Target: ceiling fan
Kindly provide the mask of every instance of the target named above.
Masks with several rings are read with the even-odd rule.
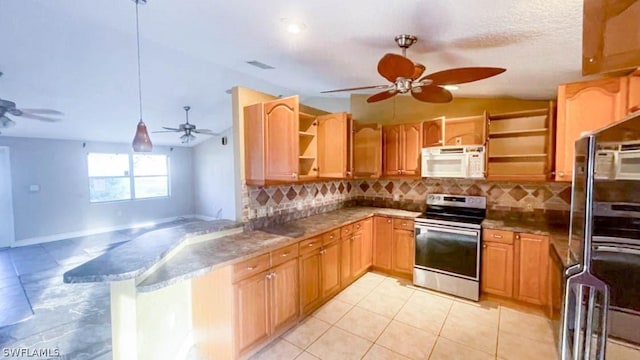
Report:
[[[455,68],[437,72],[425,76],[421,76],[426,68],[421,64],[413,62],[406,57],[406,50],[417,41],[417,36],[403,34],[395,37],[395,41],[402,50],[402,55],[388,53],[383,56],[378,63],[378,73],[392,83],[387,85],[366,86],[325,91],[321,93],[328,93],[369,89],[382,89],[384,90],[367,98],[367,102],[371,103],[384,100],[399,94],[410,92],[413,97],[419,101],[435,103],[443,103],[450,102],[453,98],[451,92],[444,88],[445,85],[452,85],[471,82],[491,77],[507,70],[503,68],[487,67],[471,67]]]
[[[0,128],[9,128],[15,126],[15,121],[9,118],[7,115],[49,122],[56,122],[62,119],[43,115],[63,115],[63,113],[59,111],[50,109],[30,109],[22,108],[24,109],[17,108],[15,102],[13,102],[8,100],[0,99]]]
[[[189,120],[188,113],[191,108],[190,106],[184,106],[183,109],[185,110],[186,118],[186,122],[182,124],[179,124],[178,128],[163,127],[164,131],[153,131],[153,133],[181,132],[185,132],[180,138],[183,144],[186,144],[196,139],[195,135],[193,133],[206,135],[219,136],[220,134],[212,132],[211,130],[205,129],[197,129],[195,125],[190,123]]]

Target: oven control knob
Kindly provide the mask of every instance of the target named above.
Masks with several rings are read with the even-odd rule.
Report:
[[[435,200],[439,201],[440,199],[441,201],[441,197],[439,196],[435,196],[435,198],[434,196]]]
[[[434,196],[432,195],[428,195],[427,199],[429,200],[433,200]]]

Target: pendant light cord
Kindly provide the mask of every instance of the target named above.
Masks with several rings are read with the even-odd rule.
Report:
[[[138,9],[140,0],[136,0],[136,22],[137,44],[137,55],[138,77],[139,99],[139,105],[140,121],[142,121],[142,101],[141,68],[140,45],[140,37],[139,22],[139,18]]]

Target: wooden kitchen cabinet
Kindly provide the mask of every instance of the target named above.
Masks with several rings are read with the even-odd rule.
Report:
[[[572,177],[574,158],[574,144],[583,132],[596,130],[623,118],[630,110],[628,104],[629,86],[639,86],[635,80],[631,82],[629,77],[618,77],[560,85],[558,90],[556,148],[555,181],[571,181]]]
[[[253,185],[262,185],[267,181],[294,181],[298,179],[299,151],[299,111],[298,96],[274,100],[245,107],[244,112],[245,156],[245,177],[248,184]]]
[[[547,181],[552,179],[553,164],[555,156],[554,146],[555,112],[554,102],[549,102],[548,107],[539,109],[499,114],[490,114],[487,123],[488,134],[487,149],[487,179],[499,181]]]
[[[353,176],[356,178],[379,178],[382,173],[382,127],[378,124],[362,124],[354,123],[353,140]]]
[[[423,133],[422,122],[415,124],[407,124],[388,126],[383,126],[383,174],[386,176],[397,176],[420,177],[420,161],[421,151],[423,144]]]
[[[300,306],[303,314],[307,314],[318,306],[322,301],[323,296],[322,289],[321,250],[317,249],[305,254],[301,254],[300,259]]]
[[[399,274],[412,275],[413,273],[414,255],[414,222],[411,220],[401,219],[393,219],[392,254],[392,271]]]
[[[335,178],[342,179],[352,177],[352,170],[351,166],[352,160],[351,141],[350,137],[351,133],[351,118],[349,114],[343,112],[323,115],[317,117],[318,127],[317,131],[318,147],[318,176],[321,178]]]
[[[392,251],[393,227],[392,218],[388,217],[375,216],[373,219],[374,237],[373,244],[373,266],[380,270],[391,270],[392,266]]]
[[[236,327],[237,353],[240,354],[245,352],[254,346],[268,339],[270,335],[269,302],[269,288],[267,276],[270,272],[263,272],[241,281],[234,286],[236,314]]]
[[[482,256],[482,260],[481,287],[483,292],[511,298],[513,295],[513,283],[514,269],[513,265],[514,257],[514,253],[513,244],[506,244],[502,243],[485,241],[483,245]]]
[[[583,75],[587,75],[632,69],[640,67],[640,21],[640,0],[619,0],[615,1],[601,0],[584,0],[583,13],[583,48],[582,71]]]
[[[444,129],[444,125],[445,117],[439,117],[434,119],[428,120],[423,123],[423,147],[443,146],[444,142],[443,133]]]
[[[360,234],[362,243],[361,262],[360,261],[361,266],[360,270],[356,272],[357,276],[364,274],[372,265],[373,259],[373,218],[369,218],[359,222],[354,225],[354,234]]]
[[[547,303],[548,294],[547,281],[548,276],[549,244],[549,240],[547,236],[519,233],[516,236],[515,259],[516,274],[515,275],[515,295],[516,299],[534,304],[543,305]]]
[[[299,315],[298,266],[298,259],[294,258],[289,261],[240,281],[234,285],[235,313],[237,347],[236,352],[241,355],[271,337],[280,333],[297,321]]]
[[[548,279],[549,241],[548,236],[523,233],[516,233],[509,231],[493,229],[483,229],[483,240],[481,286],[483,292],[516,299],[521,301],[538,305],[545,305],[548,301]]]
[[[324,298],[332,296],[340,290],[340,247],[339,241],[335,241],[326,245],[323,244],[323,248],[321,254],[322,284],[322,294]]]
[[[444,119],[443,142],[445,146],[483,145],[486,140],[486,134],[487,114],[485,111],[484,114]]]

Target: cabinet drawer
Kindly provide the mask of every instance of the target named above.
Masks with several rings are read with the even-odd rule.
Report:
[[[321,248],[322,242],[321,236],[308,239],[304,240],[299,243],[299,250],[301,254],[306,253],[308,253],[314,250]]]
[[[393,221],[393,228],[395,229],[414,230],[414,221],[405,219],[394,218]]]
[[[365,220],[363,220],[353,224],[353,229],[354,233],[362,232],[364,229],[365,225],[367,221],[372,221],[369,219]]]
[[[270,267],[270,254],[265,254],[233,265],[233,276],[234,282],[247,278],[255,274],[268,270]]]
[[[344,238],[350,237],[354,230],[354,228],[353,224],[349,224],[351,225],[348,225],[341,227],[341,237]]]
[[[291,245],[271,252],[271,266],[274,267],[287,261],[298,256],[299,253],[298,248],[298,243]]]
[[[322,245],[326,245],[341,238],[341,228],[337,228],[322,235]]]
[[[494,242],[509,244],[513,244],[514,238],[514,232],[502,230],[490,229],[483,229],[483,241]]]

